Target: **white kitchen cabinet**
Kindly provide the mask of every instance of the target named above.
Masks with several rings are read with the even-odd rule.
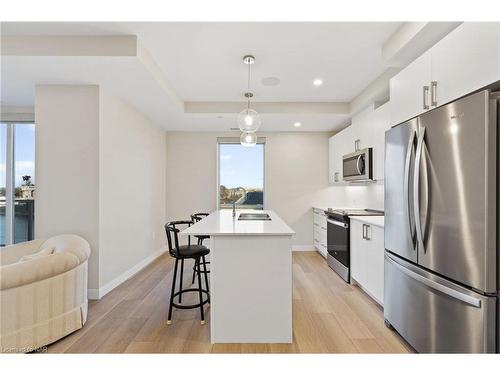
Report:
[[[430,52],[426,52],[393,77],[390,81],[391,121],[392,125],[396,125],[420,114],[426,111],[430,108],[430,93],[431,71],[431,57]]]
[[[350,264],[351,278],[361,285],[366,285],[366,269],[367,265],[365,240],[361,234],[363,230],[363,223],[355,220],[351,220],[350,237]]]
[[[341,172],[342,164],[342,160],[340,156],[340,141],[341,141],[340,137],[332,136],[329,140],[329,183],[332,184],[337,183],[342,181],[342,170]]]
[[[352,151],[354,151],[354,141],[359,138],[359,145],[360,149],[371,147],[373,152],[372,156],[373,174],[373,179],[379,181],[384,179],[384,161],[385,139],[385,133],[390,127],[390,103],[386,103],[376,108],[372,105],[352,118],[352,126],[354,134],[353,139],[353,147]]]
[[[350,243],[351,265],[351,275],[352,279],[380,304],[383,305],[384,283],[384,232],[383,228],[375,225],[365,223],[360,220],[351,219]]]
[[[483,23],[465,22],[458,27],[396,75],[390,81],[391,124],[395,125],[408,120],[429,110],[445,104],[500,80],[500,23]]]
[[[334,184],[343,182],[342,171],[342,157],[346,154],[354,151],[354,144],[353,131],[352,126],[349,126],[333,136],[329,138],[329,183]]]
[[[327,219],[323,209],[313,208],[313,240],[315,249],[324,257],[326,258],[327,254]]]
[[[500,23],[466,22],[461,25],[451,33],[444,38],[431,49],[432,65],[431,69],[432,75],[430,80],[435,82],[434,96],[438,106],[445,104],[467,94],[490,84],[500,79],[500,51],[499,45],[500,31]]]

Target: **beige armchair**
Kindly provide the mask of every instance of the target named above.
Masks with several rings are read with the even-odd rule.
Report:
[[[86,321],[88,304],[87,295],[88,260],[90,253],[90,247],[87,241],[76,235],[65,234],[45,240],[37,240],[0,248],[0,352],[29,352],[58,340],[72,332],[81,328]],[[53,250],[52,254],[32,257],[28,257],[46,249]]]

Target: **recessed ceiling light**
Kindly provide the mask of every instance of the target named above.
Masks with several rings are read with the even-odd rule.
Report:
[[[315,79],[314,78],[313,85],[316,86],[321,86],[323,84],[323,80],[319,78]]]
[[[276,77],[266,77],[261,80],[262,85],[267,86],[276,86],[280,84],[280,79]]]
[[[294,127],[300,127],[301,125],[301,123],[299,122],[295,122],[294,125]]]

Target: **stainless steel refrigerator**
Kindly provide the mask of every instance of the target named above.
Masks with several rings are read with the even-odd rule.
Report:
[[[490,353],[499,351],[499,308],[498,303],[499,270],[498,237],[499,233],[498,204],[500,170],[498,153],[499,95],[486,90],[463,98],[394,127],[386,132],[385,164],[385,269],[384,318],[417,352]]]

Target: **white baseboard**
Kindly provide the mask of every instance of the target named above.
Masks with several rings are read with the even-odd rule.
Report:
[[[314,245],[293,245],[292,247],[292,251],[296,252],[301,251],[316,251],[316,248],[315,250]]]
[[[102,287],[98,289],[88,289],[88,299],[95,300],[100,299],[115,288],[133,276],[144,268],[160,256],[164,254],[167,250],[166,248],[162,248],[149,256],[131,268],[112,280]]]

